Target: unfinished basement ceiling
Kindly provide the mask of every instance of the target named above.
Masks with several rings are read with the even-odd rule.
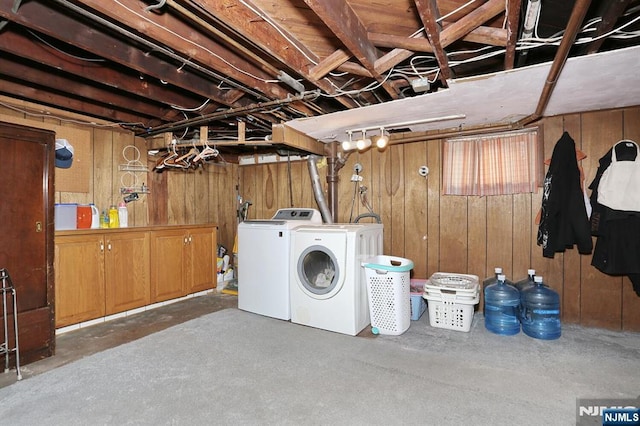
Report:
[[[387,0],[172,0],[150,1],[126,0],[0,0],[0,95],[83,114],[120,125],[144,137],[171,131],[176,138],[191,138],[202,125],[208,126],[210,140],[238,140],[238,127],[245,128],[245,141],[263,141],[271,135],[273,124],[286,123],[322,141],[345,130],[329,118],[346,114],[365,118],[370,108],[384,109],[387,124],[407,121],[404,102],[420,103],[429,98],[430,109],[441,107],[458,115],[463,104],[484,102],[475,113],[494,113],[493,101],[507,111],[515,104],[535,102],[540,98],[540,82],[528,80],[533,73],[546,73],[573,16],[579,16],[578,33],[568,53],[567,69],[578,58],[591,57],[602,62],[597,70],[571,76],[572,83],[587,90],[605,90],[613,84],[638,85],[637,76],[621,72],[617,60],[628,65],[629,55],[638,56],[638,51],[629,48],[640,44],[640,0]],[[482,92],[484,87],[475,88],[475,97],[446,99],[457,90],[504,79],[493,92]],[[593,73],[599,72],[599,87],[581,86],[582,78],[593,80]],[[224,148],[241,153],[253,148],[249,145]],[[494,122],[497,117],[487,114],[477,122]],[[603,52],[619,51],[623,56],[606,56]],[[529,86],[526,98],[517,90]],[[553,96],[545,114],[549,114],[554,104]],[[443,122],[441,127],[450,128],[451,122]],[[557,107],[555,113],[568,112]]]

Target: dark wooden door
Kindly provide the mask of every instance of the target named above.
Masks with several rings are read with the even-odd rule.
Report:
[[[28,363],[54,354],[55,334],[53,311],[53,239],[54,227],[53,204],[53,164],[55,137],[53,132],[0,122],[0,150],[1,154],[0,169],[0,268],[5,268],[10,275],[17,294],[18,319],[21,362]]]

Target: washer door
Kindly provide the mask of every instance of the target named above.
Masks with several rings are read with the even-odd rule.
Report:
[[[300,255],[297,264],[298,284],[303,291],[311,297],[318,299],[327,299],[332,297],[341,290],[343,279],[342,273],[335,255],[327,247],[319,245],[308,246]]]

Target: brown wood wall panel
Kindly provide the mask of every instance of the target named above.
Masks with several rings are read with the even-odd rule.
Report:
[[[531,254],[533,249],[531,238],[532,235],[531,230],[533,224],[530,220],[531,212],[531,194],[517,194],[513,196],[513,263],[513,275],[514,282],[527,276],[527,271],[531,266]]]
[[[404,225],[406,230],[405,249],[402,256],[406,253],[413,253],[412,258],[414,265],[413,273],[415,278],[427,278],[427,216],[427,180],[418,173],[419,168],[426,164],[427,151],[425,142],[409,144],[405,147],[405,157],[404,192],[406,201],[404,205]]]
[[[442,197],[440,203],[441,211],[439,240],[440,246],[439,270],[445,272],[467,272],[468,243],[467,239],[468,231],[468,209],[466,197],[452,196],[447,197]],[[407,254],[407,258],[411,258],[411,254]]]
[[[581,299],[581,323],[590,326],[612,328],[621,328],[621,317],[622,277],[611,277],[601,273],[594,268],[588,266],[586,275],[582,276]],[[589,182],[594,178],[597,167],[597,160],[616,142],[622,138],[622,110],[583,114],[582,133],[582,146],[589,159],[596,161],[585,165],[585,174]]]
[[[469,224],[468,235],[468,244],[469,254],[467,273],[475,275],[482,279],[487,275],[487,216],[486,197],[472,197],[468,198],[469,212],[468,220]],[[435,271],[432,270],[429,275]]]
[[[440,177],[441,145],[440,141],[433,141],[427,144],[427,164],[429,171],[427,178],[428,193],[427,206],[427,228],[428,232],[427,237],[428,244],[427,257],[427,277],[436,271],[440,270],[440,192],[441,182]]]
[[[512,267],[513,253],[512,247],[513,241],[513,225],[512,196],[494,196],[490,197],[486,197],[486,214],[487,244],[486,246],[488,267],[489,271],[493,271],[495,267],[501,267],[506,275],[510,280],[513,276],[513,265]],[[450,196],[443,196],[444,200]]]
[[[389,151],[390,155],[389,162],[389,179],[386,183],[387,194],[391,197],[389,205],[391,208],[389,221],[384,223],[391,223],[391,232],[389,232],[391,239],[391,246],[385,254],[404,253],[404,241],[405,237],[404,230],[404,215],[405,203],[407,203],[403,186],[404,176],[404,151],[405,147],[402,145],[392,145]]]

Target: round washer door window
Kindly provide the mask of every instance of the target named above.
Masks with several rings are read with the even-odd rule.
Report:
[[[335,256],[326,247],[317,245],[306,248],[301,254],[298,260],[297,268],[299,280],[303,289],[311,295],[316,297],[323,298],[331,297],[336,289],[339,290],[339,283],[341,282],[340,271]]]

